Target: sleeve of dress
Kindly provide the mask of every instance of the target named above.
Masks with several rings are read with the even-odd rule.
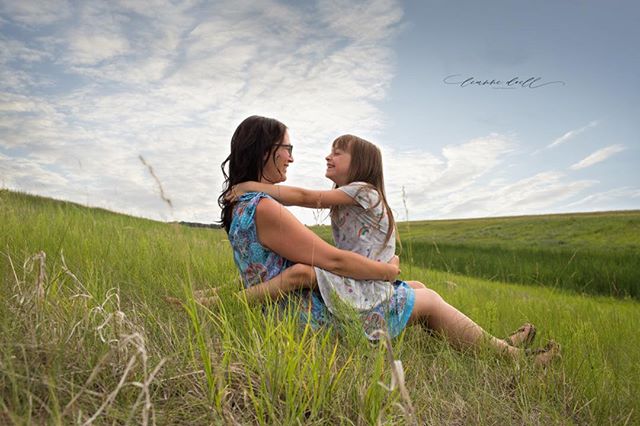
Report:
[[[343,191],[357,202],[363,209],[368,209],[377,204],[379,199],[378,192],[368,184],[363,182],[354,182],[340,187],[338,189]]]

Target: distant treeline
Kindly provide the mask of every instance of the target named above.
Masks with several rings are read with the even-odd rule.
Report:
[[[182,225],[192,227],[201,228],[205,228],[220,229],[221,227],[220,225],[216,224],[207,224],[192,222],[180,221],[179,224]]]

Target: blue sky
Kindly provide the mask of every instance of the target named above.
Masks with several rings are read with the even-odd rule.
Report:
[[[238,123],[249,114],[275,116],[289,126],[295,150],[287,184],[329,189],[330,183],[324,177],[324,158],[333,139],[343,133],[355,133],[379,145],[383,151],[388,194],[398,219],[434,219],[640,208],[640,124],[640,55],[638,51],[640,7],[630,1],[484,1],[318,1],[305,3],[269,1],[133,1],[89,2],[4,0],[0,5],[0,182],[1,186],[155,219],[212,222],[220,216],[216,201],[221,185],[220,164],[228,153],[230,136]],[[152,167],[173,205],[172,209],[161,200],[156,182],[139,159],[140,154]],[[320,212],[293,209],[306,224],[327,219]],[[513,79],[537,78],[537,88],[513,84]]]

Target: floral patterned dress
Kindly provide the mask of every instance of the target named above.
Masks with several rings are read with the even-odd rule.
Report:
[[[330,312],[340,319],[342,310],[349,312],[349,307],[358,314],[365,335],[372,340],[377,339],[377,329],[386,330],[393,338],[401,333],[407,324],[414,307],[415,292],[406,282],[400,281],[390,282],[371,280],[357,280],[340,276],[315,267],[319,289]],[[355,200],[355,205],[339,205],[332,215],[332,230],[335,243],[338,248],[354,252],[380,262],[388,262],[395,254],[395,230],[388,239],[387,232],[389,228],[389,219],[377,191],[364,182],[354,182],[337,188]]]
[[[278,275],[291,265],[291,262],[262,245],[258,239],[255,220],[255,214],[258,203],[263,198],[272,198],[265,193],[251,192],[243,195],[239,198],[233,211],[228,237],[232,247],[234,260],[240,272],[245,289],[269,280]],[[300,305],[300,318],[302,322],[308,322],[315,327],[330,322],[330,315],[318,290],[301,289],[296,291],[288,293],[286,297],[279,300],[278,304],[282,307],[294,305]]]

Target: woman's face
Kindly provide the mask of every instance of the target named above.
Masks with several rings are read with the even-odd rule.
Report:
[[[263,169],[262,181],[268,183],[278,183],[286,180],[287,169],[290,163],[294,161],[292,154],[292,146],[290,142],[288,133],[286,130],[283,139],[280,143],[275,145],[270,151],[265,160],[266,162]]]
[[[327,162],[327,168],[325,176],[330,179],[338,185],[341,186],[348,184],[348,180],[351,157],[351,154],[345,150],[336,147],[332,147],[331,153],[325,158]]]

